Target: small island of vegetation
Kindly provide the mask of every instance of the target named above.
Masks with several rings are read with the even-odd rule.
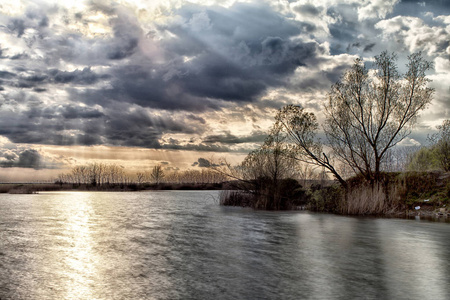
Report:
[[[220,171],[236,179],[236,191],[223,193],[221,200],[222,205],[233,205],[248,206],[259,209],[285,209],[306,208],[311,210],[344,214],[372,215],[402,214],[411,211],[439,209],[438,213],[447,215],[450,196],[450,121],[446,120],[439,128],[439,133],[430,138],[431,145],[415,152],[404,154],[398,144],[410,134],[419,114],[431,102],[434,90],[428,87],[425,73],[433,65],[422,58],[421,53],[411,54],[405,75],[399,74],[396,64],[396,55],[384,52],[374,58],[373,68],[369,70],[361,59],[356,59],[354,64],[331,89],[323,111],[325,116],[322,126],[325,137],[324,141],[318,138],[319,124],[315,115],[296,105],[285,106],[276,114],[275,122],[265,143],[261,148],[250,153],[241,165],[236,167],[228,166]],[[306,164],[321,172],[323,179],[330,173],[334,180],[302,186],[294,179]],[[399,161],[403,159],[403,167],[398,169]]]

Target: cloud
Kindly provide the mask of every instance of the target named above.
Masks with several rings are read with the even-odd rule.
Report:
[[[41,155],[37,150],[33,149],[26,149],[24,150],[16,149],[14,150],[0,151],[0,167],[5,168],[10,168],[14,167],[21,168],[44,169],[51,169],[59,166],[59,164],[52,160],[48,158]]]
[[[118,104],[105,109],[96,108],[71,104],[54,107],[43,107],[38,103],[32,106],[28,100],[28,109],[14,114],[4,110],[0,110],[0,135],[6,136],[15,143],[27,143],[61,145],[94,145],[105,144],[123,146],[136,146],[152,148],[161,148],[159,141],[163,133],[183,133],[187,134],[202,133],[205,129],[202,119],[167,113],[156,113],[149,110],[136,107],[129,107],[122,104]]]
[[[18,167],[39,169],[41,164],[41,157],[39,153],[35,150],[33,149],[29,149],[31,150],[26,150],[21,153],[20,153],[18,161],[16,166]]]
[[[52,80],[56,83],[71,83],[76,84],[87,85],[94,84],[101,79],[108,78],[110,77],[107,75],[98,75],[91,71],[91,68],[87,67],[82,70],[77,70],[70,72],[66,71],[62,71],[54,69],[47,72],[52,76]],[[39,81],[43,80],[47,77],[37,77]]]
[[[294,6],[293,10],[303,15],[311,16],[316,17],[320,15],[321,13],[322,7],[318,7],[310,3],[305,3],[307,4],[297,5],[299,6]]]
[[[118,3],[106,6],[101,2],[91,1],[86,11],[69,14],[60,6],[28,9],[24,14],[9,18],[10,46],[14,44],[14,52],[7,47],[1,54],[8,58],[20,52],[20,59],[10,60],[4,70],[0,70],[2,93],[6,103],[17,108],[12,116],[8,109],[0,110],[0,133],[18,143],[35,143],[59,145],[95,145],[100,144],[162,148],[198,149],[208,151],[228,151],[227,147],[209,142],[181,144],[171,143],[161,144],[160,137],[166,133],[202,134],[208,127],[206,119],[199,114],[209,111],[219,110],[241,103],[256,103],[270,88],[283,86],[299,66],[314,65],[323,51],[315,41],[304,41],[296,36],[302,33],[312,33],[315,29],[313,24],[288,19],[264,3],[236,3],[230,7],[195,5],[184,5],[173,11],[172,16],[152,25],[152,34],[146,34],[148,26],[140,22],[136,10]],[[313,8],[309,6],[308,11],[313,14]]]
[[[443,24],[436,24],[436,26],[431,26],[427,24],[421,19],[417,17],[403,16],[396,16],[396,17],[380,21],[375,26],[376,28],[381,30],[384,41],[394,41],[398,48],[406,47],[409,52],[425,51],[428,56],[445,55],[450,55],[450,29]]]
[[[445,84],[448,76],[449,32],[448,10],[442,1],[429,2],[419,9],[416,2],[395,1],[318,0],[274,2],[249,1],[226,4],[166,3],[162,6],[110,1],[90,1],[77,8],[68,8],[59,3],[26,2],[26,9],[0,15],[0,38],[0,134],[15,143],[61,145],[107,145],[186,150],[232,152],[250,150],[264,139],[264,132],[271,124],[274,110],[288,103],[299,103],[320,114],[321,103],[330,87],[358,56],[367,58],[386,50],[395,50],[405,57],[412,51],[423,50],[437,66],[433,84],[438,87]],[[434,113],[447,111],[447,91],[439,88]]]
[[[192,5],[181,8],[173,13],[178,17],[156,26],[156,36],[168,31],[172,36],[159,41],[160,50],[167,58],[162,62],[157,62],[146,56],[144,47],[138,49],[133,47],[133,55],[126,64],[119,64],[110,68],[109,83],[106,88],[70,91],[72,96],[85,103],[106,105],[112,101],[124,101],[146,107],[171,110],[200,111],[219,108],[226,102],[255,102],[270,87],[283,85],[287,77],[293,73],[296,68],[314,62],[314,57],[320,53],[317,42],[304,42],[294,37],[302,31],[300,24],[288,20],[265,5],[238,3],[227,9],[220,7],[207,7],[199,5]],[[128,47],[128,42],[123,42],[122,38],[133,34],[139,38],[139,44],[153,43],[150,37],[134,34],[135,26],[114,26],[114,37],[121,46]],[[312,25],[305,30],[315,30]],[[119,15],[118,20],[126,17]]]
[[[225,132],[224,134],[216,135],[210,135],[206,136],[203,140],[204,143],[213,143],[232,144],[251,143],[249,142],[256,143],[262,143],[267,136],[267,132],[258,131],[253,131],[250,135],[246,136],[243,136],[239,137],[230,133],[231,132]]]
[[[198,166],[201,167],[211,167],[211,164],[209,160],[203,158],[199,158],[198,161]]]
[[[218,167],[219,165],[220,164],[213,163],[209,160],[204,158],[197,158],[199,159],[190,166],[197,166],[201,168]],[[221,165],[223,165],[222,163]]]
[[[359,20],[371,19],[376,18],[380,18],[378,19],[384,18],[393,11],[394,7],[401,0],[372,0],[370,1],[365,1],[358,9],[358,16]]]

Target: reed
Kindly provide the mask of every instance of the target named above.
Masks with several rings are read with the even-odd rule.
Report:
[[[380,183],[375,183],[373,184],[366,184],[355,187],[348,191],[342,201],[340,208],[340,212],[344,214],[355,215],[373,215],[390,214],[398,211],[401,206],[398,195],[396,185],[387,185]]]

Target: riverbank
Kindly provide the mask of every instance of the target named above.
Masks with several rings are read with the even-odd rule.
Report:
[[[263,190],[264,193],[257,193],[244,185],[241,190],[221,193],[220,204],[226,206],[241,206],[262,209],[277,210],[275,205],[271,204],[271,201],[277,201],[282,204],[277,207],[287,210],[302,208],[310,211],[332,213],[344,215],[353,215],[394,216],[403,217],[426,216],[449,217],[450,213],[450,172],[405,172],[403,173],[383,173],[381,180],[375,183],[369,183],[361,177],[355,177],[347,180],[348,185],[347,190],[337,183],[323,185],[316,183],[305,187],[293,184],[290,179],[284,189],[277,185],[277,189],[272,189]],[[272,194],[272,190],[280,192]]]
[[[394,215],[399,216],[416,217],[416,216],[428,218],[449,218],[450,220],[450,209],[445,205],[438,207],[430,205],[424,205],[418,206],[417,209],[412,210],[408,210],[403,213]]]
[[[45,191],[110,191],[114,192],[127,191],[161,190],[220,190],[229,188],[227,183],[193,183],[173,184],[169,183],[153,184],[107,184],[94,186],[83,184],[78,185],[76,184],[38,184],[16,183],[18,184],[10,183],[0,183],[0,193],[19,194],[33,194]]]
[[[383,182],[375,186],[367,185],[355,178],[349,179],[350,191],[346,196],[340,186],[336,184],[332,185],[328,182],[322,186],[318,183],[311,184],[307,187],[303,187],[290,181],[281,188],[279,207],[286,209],[296,209],[300,208],[312,211],[332,213],[347,215],[368,215],[394,217],[427,217],[450,218],[450,172],[444,172],[411,172],[409,173],[387,173]],[[105,184],[101,185],[53,184],[0,184],[0,193],[21,194],[31,194],[43,191],[108,191],[115,192],[157,190],[224,190],[219,199],[221,205],[252,207],[256,209],[262,209],[271,205],[257,205],[260,195],[255,195],[246,190],[242,191],[230,191],[237,185],[230,181],[223,183],[195,183],[173,184],[168,183],[152,184]],[[270,197],[266,197],[262,200],[270,201]]]
[[[357,177],[348,180],[348,189],[344,190],[341,186],[337,185],[317,189],[311,193],[311,200],[309,201],[308,208],[314,211],[330,212],[347,215],[373,215],[396,216],[433,216],[448,217],[450,213],[450,172],[406,172],[402,173],[384,173],[381,181],[372,185]]]

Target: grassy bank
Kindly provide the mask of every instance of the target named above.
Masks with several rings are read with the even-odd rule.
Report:
[[[400,215],[435,214],[447,216],[450,212],[450,172],[408,172],[404,173],[383,173],[380,182],[369,184],[360,177],[355,177],[348,180],[348,189],[346,190],[337,184],[331,185],[323,185],[317,183],[305,188],[291,182],[276,190],[279,194],[270,194],[270,189],[265,193],[256,193],[252,190],[246,189],[222,192],[220,198],[220,205],[251,207],[257,209],[296,209],[306,209],[319,212],[326,212],[350,215]],[[279,205],[275,205],[270,201],[277,201]]]
[[[450,212],[449,208],[450,204],[450,173],[440,172],[407,172],[405,173],[385,173],[380,181],[374,184],[367,183],[360,178],[356,177],[348,180],[349,186],[347,191],[343,190],[340,186],[335,186],[324,188],[320,188],[311,192],[311,199],[308,205],[309,210],[352,215],[394,215],[407,214],[411,215],[418,214],[437,214],[446,215]]]

